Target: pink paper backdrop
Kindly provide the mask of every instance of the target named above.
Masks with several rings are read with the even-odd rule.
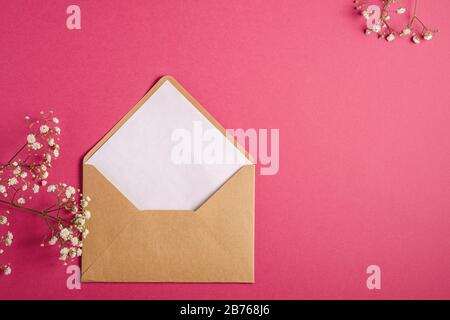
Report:
[[[431,42],[416,46],[405,39],[389,43],[362,35],[364,21],[353,12],[351,0],[305,1],[294,0],[160,1],[76,0],[82,11],[82,30],[70,32],[66,27],[66,7],[74,2],[57,0],[35,1],[1,1],[0,26],[0,115],[0,139],[1,159],[5,160],[24,139],[23,116],[51,108],[58,112],[63,130],[62,157],[55,165],[53,176],[72,184],[80,184],[80,159],[143,95],[161,75],[172,74],[227,128],[280,128],[280,172],[273,176],[258,176],[256,183],[256,225],[255,284],[84,284],[80,291],[67,289],[65,267],[58,261],[55,248],[39,248],[46,226],[37,218],[17,211],[11,219],[16,238],[13,248],[0,258],[1,262],[12,261],[15,273],[9,277],[0,277],[0,298],[90,298],[207,299],[418,298],[450,298],[450,117],[449,0],[421,1],[419,8],[422,19],[442,30]],[[382,290],[369,291],[366,287],[366,266],[378,264],[382,271]]]

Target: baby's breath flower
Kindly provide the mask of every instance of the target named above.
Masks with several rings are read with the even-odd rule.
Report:
[[[85,210],[84,212],[84,216],[86,220],[89,220],[91,217],[91,212],[89,210]]]
[[[66,247],[63,247],[60,251],[60,257],[59,259],[63,261],[65,261],[67,258],[69,251],[70,250]]]
[[[428,41],[432,39],[433,37],[433,33],[429,31],[428,31],[423,34],[423,38]]]
[[[72,237],[72,239],[70,239],[72,245],[74,246],[78,246],[79,242],[79,239],[76,237]]]
[[[64,241],[68,241],[70,238],[72,233],[69,229],[65,228],[63,228],[60,232],[60,236]]]
[[[419,44],[421,41],[419,36],[415,35],[412,37],[412,41],[416,44]]]
[[[36,139],[34,134],[29,134],[27,137],[27,142],[30,144],[32,144],[36,142]]]
[[[32,189],[35,194],[38,193],[40,188],[39,185],[37,185],[35,184]]]
[[[391,34],[389,34],[386,38],[386,40],[389,42],[393,42],[391,41],[395,40],[396,37],[395,36],[392,32]]]
[[[22,197],[18,199],[17,202],[19,204],[25,204],[25,199]]]
[[[45,134],[49,132],[49,127],[46,125],[42,125],[40,128],[40,132],[43,134]]]
[[[34,150],[40,150],[42,148],[42,144],[38,143],[40,142],[36,142],[32,144],[31,143],[31,148]]]
[[[7,265],[3,267],[3,274],[7,276],[11,274],[12,273],[12,269],[10,265]]]
[[[21,168],[22,167],[18,166],[13,170],[13,174],[15,175],[19,175],[21,172]]]
[[[71,186],[67,187],[67,188],[65,192],[65,194],[67,198],[72,198],[70,197],[76,193],[76,192],[75,188]]]
[[[68,255],[69,253],[70,258],[72,258],[72,259],[76,257],[77,253],[77,249],[73,247],[72,246],[69,250]]]
[[[82,216],[78,216],[75,220],[75,224],[79,226],[84,226],[86,221],[86,219]]]
[[[47,163],[50,163],[52,159],[51,155],[50,154],[46,154],[45,153],[44,158]]]
[[[412,32],[412,30],[408,27],[404,29],[403,29],[400,34],[400,36],[410,35]]]
[[[17,178],[13,177],[13,178],[8,179],[8,186],[13,186],[18,184],[18,182]]]
[[[7,224],[8,220],[7,217],[3,216],[0,216],[0,225],[4,225]]]
[[[53,236],[49,241],[48,243],[51,245],[55,245],[57,242],[58,238],[55,236]]]

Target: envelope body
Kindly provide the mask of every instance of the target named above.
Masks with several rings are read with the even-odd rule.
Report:
[[[254,281],[254,191],[255,169],[247,153],[226,135],[225,129],[172,77],[167,76],[160,79],[152,88],[112,130],[87,154],[83,161],[83,193],[92,199],[89,205],[92,217],[88,222],[89,235],[84,242],[82,261],[82,282],[231,282],[250,283]],[[234,163],[201,163],[194,154],[192,163],[173,163],[174,139],[181,137],[179,133],[189,133],[190,122],[194,131],[200,127],[206,130],[203,136],[220,137],[224,153],[231,154],[236,158]],[[199,141],[191,141],[191,146]]]

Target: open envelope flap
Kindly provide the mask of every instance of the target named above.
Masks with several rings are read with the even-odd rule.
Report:
[[[86,191],[94,194],[98,201],[92,201],[92,211],[100,214],[89,221],[89,228],[98,232],[93,232],[87,239],[83,261],[83,281],[124,282],[253,282],[254,233],[253,228],[254,196],[254,165],[244,166],[235,174],[194,213],[170,211],[142,214],[135,208],[124,203],[124,198],[111,202],[111,193],[115,198],[117,190],[93,166],[85,165]],[[111,220],[107,227],[102,227],[106,218]]]
[[[207,113],[196,100],[191,97],[184,88],[171,77],[163,77],[125,117],[86,156],[85,163],[95,166],[108,180],[140,210],[196,210],[226,181],[243,166],[252,164],[246,152],[226,135],[224,130],[212,116]]]

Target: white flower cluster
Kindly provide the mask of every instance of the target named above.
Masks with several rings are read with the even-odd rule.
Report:
[[[0,244],[4,244],[5,247],[11,247],[11,246],[13,242],[14,237],[12,232],[10,231],[6,231],[8,232],[4,235],[0,237]],[[0,254],[2,254],[4,252],[2,248]]]
[[[79,189],[62,183],[54,184],[47,186],[47,181],[53,160],[59,157],[60,152],[59,139],[62,130],[58,127],[59,119],[53,116],[53,112],[47,113],[41,112],[41,118],[33,120],[27,115],[25,119],[29,125],[29,132],[26,137],[26,142],[12,158],[5,164],[0,164],[0,199],[3,204],[40,215],[47,223],[50,233],[48,243],[52,245],[60,245],[60,259],[64,261],[78,257],[82,254],[83,241],[89,233],[86,223],[91,217],[91,213],[87,208],[90,198],[82,195]],[[56,200],[53,205],[43,210],[33,208],[28,205],[35,195],[39,194],[43,189],[55,196]],[[4,231],[0,230],[0,256],[6,248],[12,245],[14,237],[11,231]],[[8,227],[10,223],[9,210],[4,214],[0,214],[0,228]],[[6,275],[12,274],[11,264],[0,266],[0,272]]]
[[[356,4],[355,9],[361,12],[362,16],[367,20],[372,22],[370,27],[365,30],[366,35],[376,33],[380,39],[384,39],[388,42],[394,41],[397,37],[397,35],[402,36],[411,36],[411,41],[418,45],[421,41],[421,39],[428,41],[432,39],[435,31],[429,30],[415,15],[401,32],[394,31],[388,24],[388,22],[391,18],[388,12],[394,12],[399,15],[405,14],[408,10],[404,7],[398,7],[393,11],[388,9],[394,2],[386,3],[381,11],[381,17],[374,21],[373,22],[375,12],[369,10],[370,6],[367,6],[363,1],[357,0],[352,0]],[[414,31],[412,26],[415,20],[419,21],[423,28],[420,32]]]
[[[3,265],[5,266],[1,267],[2,273],[7,276],[11,275],[12,271],[11,265],[7,264],[9,265]]]
[[[91,217],[91,212],[87,209],[88,205],[91,200],[88,196],[84,197],[79,193],[80,191],[71,186],[68,186],[64,184],[49,185],[46,192],[56,193],[65,211],[70,213],[72,217],[69,224],[64,225],[61,223],[58,224],[58,232],[53,233],[53,234],[48,242],[50,246],[58,243],[60,248],[60,255],[59,259],[63,261],[67,261],[67,259],[73,259],[82,255],[83,240],[88,236],[89,232],[86,223]],[[76,201],[78,194],[80,199]]]
[[[12,232],[11,231],[7,231],[4,235],[0,237],[0,255],[4,254],[4,249],[1,247],[10,247],[12,244],[14,237]],[[11,213],[7,210],[5,215],[0,215],[0,227],[8,227],[9,225],[9,221],[7,216]],[[10,275],[12,271],[10,264],[8,264],[1,267],[0,265],[0,271],[5,275]]]

